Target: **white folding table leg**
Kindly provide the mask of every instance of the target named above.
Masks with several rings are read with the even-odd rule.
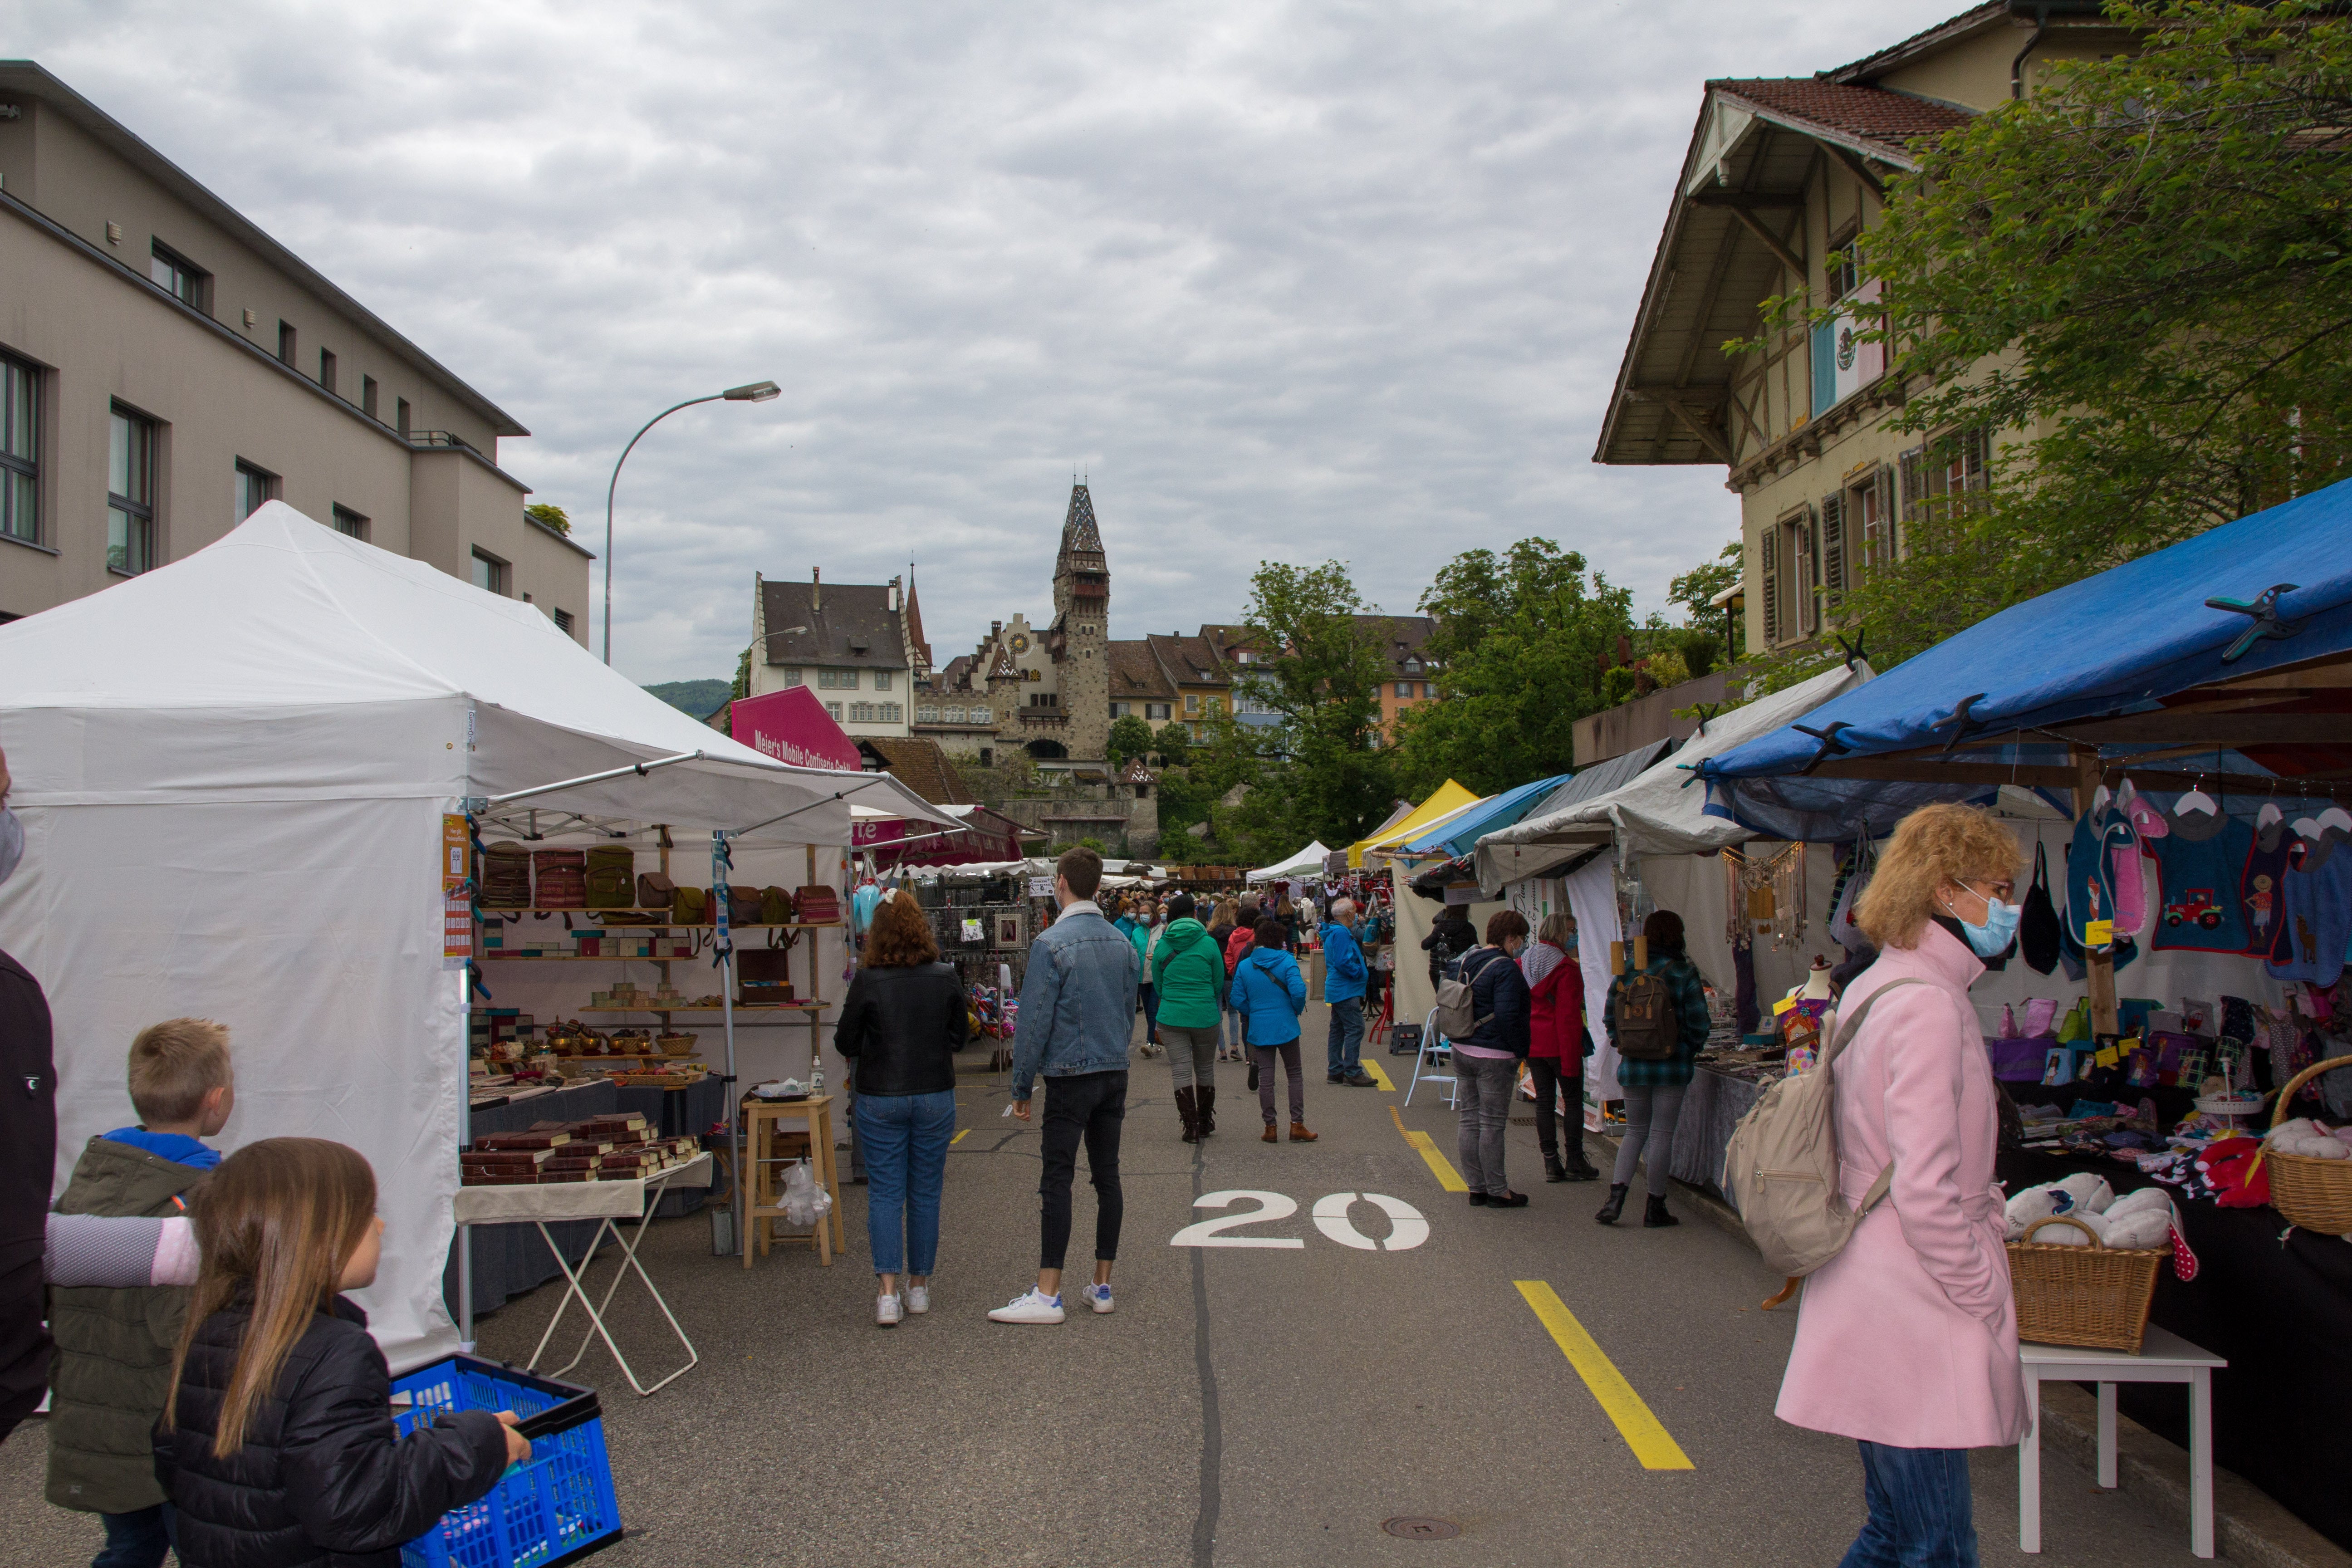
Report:
[[[592,1320],[592,1328],[584,1335],[572,1359],[550,1375],[562,1376],[578,1364],[586,1352],[592,1338],[601,1333],[634,1391],[643,1397],[659,1390],[698,1363],[698,1353],[636,1257],[660,1194],[656,1192],[633,1233],[625,1233],[608,1218],[604,1225],[620,1248],[621,1261],[602,1299],[591,1307],[583,1290],[581,1299]],[[634,1268],[688,1355],[686,1363],[650,1385],[641,1384],[605,1327],[603,1315],[626,1274]],[[602,1232],[579,1269],[583,1281],[602,1238]],[[555,1327],[552,1319],[541,1342],[541,1349]],[[535,1369],[540,1351],[534,1351],[531,1364]]]
[[[2194,1369],[2190,1387],[2190,1473],[2192,1552],[2198,1557],[2210,1559],[2215,1555],[2215,1529],[2213,1507],[2213,1462],[2210,1426],[2210,1368],[2200,1366]]]
[[[2097,1384],[2097,1484],[2105,1489],[2117,1487],[2117,1448],[2116,1385],[2112,1383]]]
[[[2029,1431],[2019,1445],[2020,1483],[2019,1523],[2020,1551],[2032,1554],[2041,1552],[2040,1427],[2042,1419],[2039,1379],[2029,1367],[2025,1376],[2030,1417]]]

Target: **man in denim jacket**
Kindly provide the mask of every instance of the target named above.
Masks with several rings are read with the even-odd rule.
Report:
[[[1013,1114],[1029,1121],[1034,1082],[1042,1074],[1048,1085],[1044,1120],[1040,1267],[1035,1288],[988,1314],[996,1322],[1053,1325],[1065,1321],[1059,1286],[1072,1222],[1071,1203],[1076,1150],[1083,1140],[1097,1199],[1096,1267],[1084,1300],[1097,1314],[1114,1310],[1109,1281],[1124,1213],[1118,1157],[1125,1107],[1129,1040],[1139,977],[1138,951],[1093,902],[1102,874],[1101,856],[1084,847],[1066,853],[1057,863],[1055,892],[1061,914],[1032,944],[1016,1023],[1012,1071]]]

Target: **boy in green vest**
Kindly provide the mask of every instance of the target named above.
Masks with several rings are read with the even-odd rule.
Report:
[[[106,1542],[92,1568],[160,1568],[169,1549],[167,1503],[154,1473],[152,1431],[167,1398],[170,1367],[190,1293],[183,1287],[57,1289],[51,1292],[50,1321],[58,1348],[48,1432],[47,1500],[61,1507],[101,1515]],[[178,1018],[149,1026],[132,1042],[128,1067],[129,1093],[140,1122],[91,1138],[56,1207],[62,1215],[171,1215],[185,1212],[183,1194],[221,1162],[221,1153],[199,1141],[219,1133],[234,1109],[234,1086],[227,1029],[205,1019]]]

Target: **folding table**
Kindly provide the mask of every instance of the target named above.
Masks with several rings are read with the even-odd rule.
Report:
[[[2184,1384],[2189,1390],[2189,1475],[2192,1553],[2204,1559],[2215,1556],[2210,1374],[2228,1362],[2152,1323],[2147,1328],[2140,1353],[2029,1343],[2021,1346],[2032,1424],[2020,1447],[2020,1546],[2026,1553],[2041,1551],[2040,1506],[2041,1383],[2042,1380],[2097,1383],[2097,1484],[2105,1489],[2117,1486],[2116,1384],[2125,1382]]]
[[[640,1261],[637,1251],[662,1192],[672,1185],[709,1187],[712,1183],[713,1162],[707,1151],[690,1161],[646,1177],[625,1180],[460,1187],[456,1199],[456,1217],[460,1225],[533,1222],[537,1225],[566,1280],[566,1291],[526,1366],[533,1372],[573,1298],[579,1299],[591,1322],[572,1359],[549,1374],[559,1376],[579,1363],[593,1338],[601,1337],[635,1393],[643,1397],[657,1391],[699,1363],[698,1353]],[[603,1317],[624,1278],[633,1268],[688,1355],[686,1363],[650,1385],[640,1383]],[[589,1218],[602,1221],[579,1267],[570,1266],[547,1227],[551,1222]],[[608,1234],[621,1250],[622,1263],[601,1298],[592,1302],[583,1283]],[[474,1332],[469,1302],[460,1337],[470,1344]],[[614,1222],[635,1218],[635,1229],[625,1231]]]

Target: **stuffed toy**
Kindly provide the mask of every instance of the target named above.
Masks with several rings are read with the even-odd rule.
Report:
[[[2215,1140],[2207,1145],[2197,1163],[2201,1175],[2212,1189],[2217,1205],[2229,1208],[2254,1208],[2270,1203],[2270,1182],[2266,1165],[2261,1161],[2262,1141],[2250,1137],[2235,1136]]]

